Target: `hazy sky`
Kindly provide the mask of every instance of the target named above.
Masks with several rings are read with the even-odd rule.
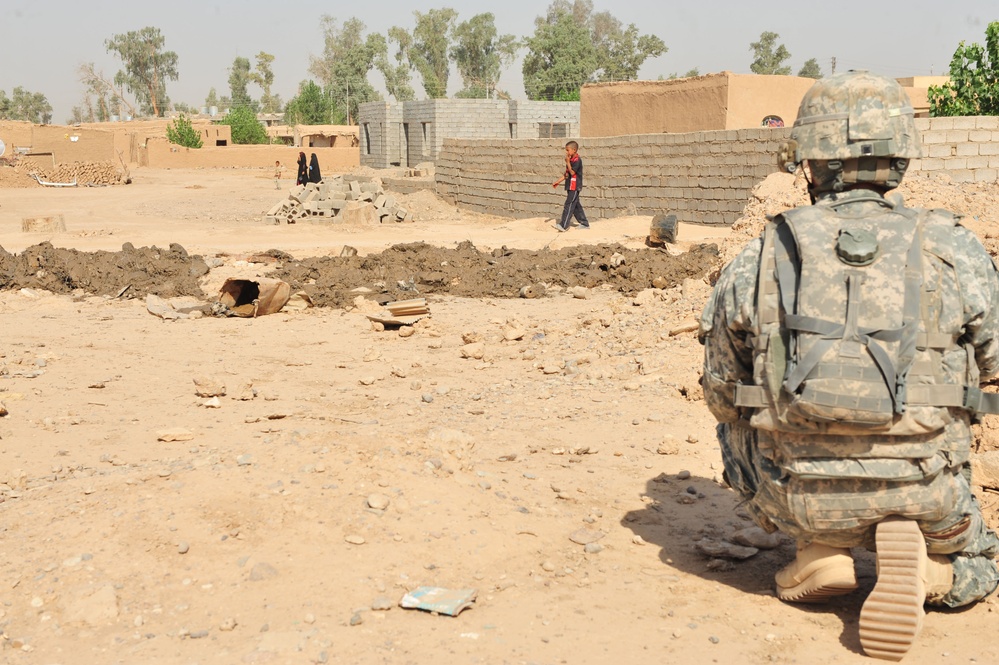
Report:
[[[303,0],[284,1],[160,0],[138,2],[126,0],[0,0],[0,89],[9,95],[16,85],[46,95],[53,107],[53,123],[65,123],[84,94],[76,71],[82,63],[92,62],[111,79],[121,63],[105,51],[104,41],[113,35],[150,26],[159,28],[166,39],[166,48],[179,54],[179,80],[168,84],[169,99],[201,107],[210,88],[215,87],[219,95],[228,94],[228,69],[237,55],[251,59],[262,50],[274,55],[274,90],[287,102],[308,74],[309,56],[321,54],[323,45],[318,20],[325,13],[342,20],[355,16],[365,23],[369,32],[385,32],[392,26],[413,29],[413,11],[452,6],[464,21],[481,12],[493,11],[499,32],[523,36],[533,33],[535,18],[545,12],[549,0],[465,0],[461,1],[385,0],[350,2]],[[792,56],[790,63],[795,72],[809,58],[816,57],[827,75],[832,57],[837,58],[837,70],[860,68],[895,77],[945,72],[960,40],[984,44],[986,24],[999,18],[997,0],[910,0],[906,2],[756,2],[740,0],[705,0],[685,3],[647,0],[594,0],[594,11],[609,11],[624,23],[635,23],[641,32],[659,35],[669,52],[644,64],[639,77],[653,79],[697,67],[702,74],[726,70],[748,74],[751,61],[749,46],[764,31],[777,32]],[[520,58],[502,74],[499,88],[524,99]],[[373,69],[369,80],[384,91],[381,75]],[[424,97],[417,73],[412,81],[418,98]],[[461,78],[452,71],[450,91],[457,90]],[[260,90],[251,84],[250,94],[258,98]]]

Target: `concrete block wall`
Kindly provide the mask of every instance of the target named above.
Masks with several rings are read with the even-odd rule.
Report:
[[[361,104],[359,111],[362,165],[380,168],[392,166],[412,167],[423,161],[436,161],[446,139],[504,140],[512,137],[539,138],[539,125],[543,123],[567,124],[567,136],[576,135],[579,125],[579,104],[571,102],[536,102],[477,99],[435,99],[400,103],[376,102]]]
[[[791,128],[771,129],[762,128],[667,134],[655,134],[579,139],[585,166],[585,185],[581,199],[590,218],[606,218],[626,214],[652,215],[664,210],[676,214],[681,221],[706,224],[732,224],[740,215],[755,185],[776,170],[776,154],[781,144],[789,138]],[[436,163],[437,192],[463,208],[510,217],[555,216],[560,213],[564,192],[550,187],[562,172],[563,139],[519,139],[499,141],[446,140]],[[999,175],[999,117],[920,118],[916,121],[923,140],[923,159],[913,160],[908,172],[943,173],[958,181],[996,182]]]
[[[957,182],[995,182],[999,176],[999,116],[966,116],[917,119],[916,123],[921,135],[923,157],[910,163],[910,171],[920,171],[926,173],[945,173]]]
[[[781,143],[787,140],[791,130],[762,128],[677,134],[636,135],[579,140],[585,167],[585,183],[581,199],[590,218],[608,218],[626,214],[652,215],[664,210],[677,214],[681,221],[706,224],[731,224],[739,216],[754,185],[776,169],[776,153]],[[564,190],[550,187],[563,173],[564,139],[521,139],[498,142],[447,140],[436,164],[437,192],[461,207],[486,213],[514,217],[558,216],[564,199]]]
[[[360,157],[362,165],[377,168],[387,168],[401,160],[401,143],[399,134],[403,113],[402,104],[383,102],[368,102],[360,106],[359,118],[360,132]]]
[[[521,101],[511,101],[510,106],[511,139],[522,138],[527,139],[540,137],[539,126],[543,124],[555,123],[567,125],[567,137],[574,137],[579,135],[580,107],[579,102]]]

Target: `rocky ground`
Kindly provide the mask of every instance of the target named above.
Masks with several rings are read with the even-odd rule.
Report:
[[[508,220],[461,213],[424,193],[410,195],[415,224],[386,228],[272,227],[259,221],[276,194],[266,171],[137,171],[130,186],[55,193],[35,188],[5,190],[0,215],[0,308],[4,332],[0,346],[0,540],[0,661],[15,663],[606,663],[862,663],[856,617],[875,576],[870,553],[856,551],[862,590],[822,606],[790,606],[773,598],[772,574],[793,556],[793,542],[761,538],[722,481],[713,425],[697,385],[702,352],[692,331],[718,265],[758,231],[764,216],[799,202],[804,194],[788,175],[763,182],[734,231],[683,228],[679,244],[661,251],[643,246],[650,218],[597,221],[593,230],[556,235],[545,220]],[[228,276],[279,275],[310,294],[319,307],[252,319],[203,317],[164,321],[145,310],[144,295],[159,294],[179,306],[208,303]],[[907,662],[999,663],[999,647],[981,637],[995,626],[996,600],[992,599],[964,612],[932,612]],[[903,188],[910,204],[957,208],[990,248],[999,225],[996,188],[914,178]],[[368,310],[367,301],[426,296],[432,315],[410,328],[378,330],[362,315]],[[475,601],[456,617],[399,607],[402,596],[422,586],[475,591]],[[980,496],[994,527],[999,484],[991,466],[995,426],[988,420],[978,435]],[[68,232],[46,236],[19,232],[21,215],[64,214]],[[544,284],[543,298],[516,298],[520,285]],[[344,244],[360,249],[359,257],[339,259]]]

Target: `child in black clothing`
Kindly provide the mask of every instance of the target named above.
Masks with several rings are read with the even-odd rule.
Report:
[[[576,219],[581,229],[589,229],[589,223],[579,199],[579,195],[583,185],[583,162],[578,153],[578,143],[570,140],[565,147],[565,172],[561,178],[553,184],[553,188],[564,182],[567,195],[561,219],[554,227],[561,232],[568,230],[572,217]]]

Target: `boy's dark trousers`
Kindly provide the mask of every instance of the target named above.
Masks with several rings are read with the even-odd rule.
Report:
[[[589,223],[579,199],[580,190],[568,190],[562,216],[559,222],[559,226],[564,230],[568,229],[573,216],[577,220],[581,228],[589,228]]]

